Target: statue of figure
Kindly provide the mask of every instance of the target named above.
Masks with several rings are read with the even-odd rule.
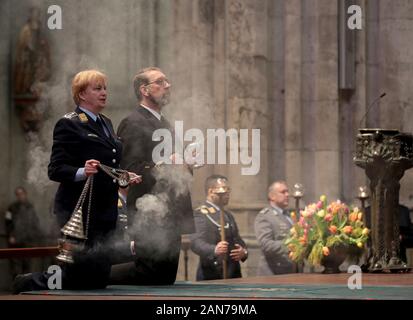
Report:
[[[26,132],[39,130],[42,116],[36,105],[41,97],[42,89],[45,83],[50,77],[50,62],[49,45],[42,31],[40,19],[40,9],[33,7],[30,11],[29,17],[26,23],[21,29],[17,43],[14,73],[14,97],[16,108],[17,108],[22,128]]]
[[[14,75],[14,92],[16,96],[23,95],[32,95],[38,98],[41,93],[35,88],[39,87],[37,84],[48,80],[50,75],[50,59],[48,42],[41,32],[40,11],[38,8],[31,8],[27,23],[23,27],[18,37],[16,56]]]

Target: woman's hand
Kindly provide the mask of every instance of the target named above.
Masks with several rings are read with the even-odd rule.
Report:
[[[84,168],[85,168],[84,172],[87,177],[88,177],[97,173],[98,171],[97,166],[101,163],[97,160],[92,159],[85,161],[85,165]]]

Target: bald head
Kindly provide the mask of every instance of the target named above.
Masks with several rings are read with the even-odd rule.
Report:
[[[277,206],[282,209],[284,209],[288,207],[289,201],[289,194],[288,187],[285,181],[274,181],[270,186],[268,190],[268,200],[273,204]]]

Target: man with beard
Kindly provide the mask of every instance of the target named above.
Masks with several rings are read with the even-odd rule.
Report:
[[[138,104],[129,116],[122,120],[118,129],[118,135],[123,143],[123,150],[121,166],[128,170],[132,170],[142,176],[143,181],[140,186],[130,186],[127,198],[127,206],[130,225],[128,229],[135,244],[134,248],[136,257],[134,262],[112,266],[112,283],[141,284],[145,285],[156,284],[173,284],[176,279],[181,243],[181,235],[193,232],[194,226],[191,201],[188,184],[190,179],[183,181],[182,177],[191,178],[187,166],[169,165],[158,165],[153,161],[152,154],[153,150],[159,142],[153,140],[153,133],[159,129],[173,130],[162,114],[162,108],[169,103],[171,85],[165,75],[159,68],[149,67],[138,72],[134,79],[134,90],[138,100]],[[170,159],[175,159],[176,155],[171,153]]]

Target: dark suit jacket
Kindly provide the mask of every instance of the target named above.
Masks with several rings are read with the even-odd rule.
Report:
[[[122,120],[118,128],[118,135],[123,143],[123,151],[121,167],[141,175],[143,179],[142,183],[130,187],[127,200],[128,211],[136,211],[136,200],[144,195],[149,193],[158,194],[165,192],[169,195],[169,201],[168,205],[172,218],[172,224],[178,234],[192,233],[194,229],[193,215],[190,195],[189,191],[182,194],[176,194],[171,181],[157,181],[155,177],[157,169],[153,167],[155,164],[152,159],[152,151],[160,141],[153,141],[152,136],[153,132],[158,129],[166,129],[170,130],[173,138],[174,134],[168,121],[164,118],[160,121],[150,112],[141,106],[137,106],[129,116]],[[172,173],[179,169],[171,165],[165,165],[161,170],[168,170]],[[172,177],[173,173],[168,175]]]
[[[55,199],[54,211],[57,217],[60,228],[68,221],[77,203],[86,180],[77,182],[74,181],[77,170],[84,165],[86,160],[95,159],[106,165],[118,168],[120,163],[122,148],[121,142],[116,138],[110,119],[101,115],[111,136],[107,137],[94,120],[77,108],[74,112],[67,114],[58,121],[54,128],[52,152],[48,169],[49,179],[60,183]],[[115,229],[117,217],[118,184],[104,172],[100,171],[94,176],[93,190],[88,237],[91,242],[97,237],[101,237]],[[85,224],[88,199],[87,197],[83,208]]]
[[[197,280],[206,280],[223,279],[222,259],[218,259],[215,255],[215,248],[217,243],[221,241],[220,228],[219,229],[221,211],[212,214],[208,213],[203,213],[202,206],[195,210],[194,214],[196,229],[196,233],[191,236],[191,250],[201,257],[197,273]],[[227,259],[227,273],[229,278],[238,278],[242,276],[241,273],[240,263],[232,260],[229,256],[229,252],[233,249],[235,249],[235,244],[239,244],[246,249],[246,244],[240,236],[236,222],[232,214],[228,211],[224,211],[224,215],[225,223],[228,223],[228,229],[225,229],[225,238],[229,245]],[[203,205],[209,208],[212,207],[208,202]],[[216,224],[213,223],[210,219],[214,220]]]

